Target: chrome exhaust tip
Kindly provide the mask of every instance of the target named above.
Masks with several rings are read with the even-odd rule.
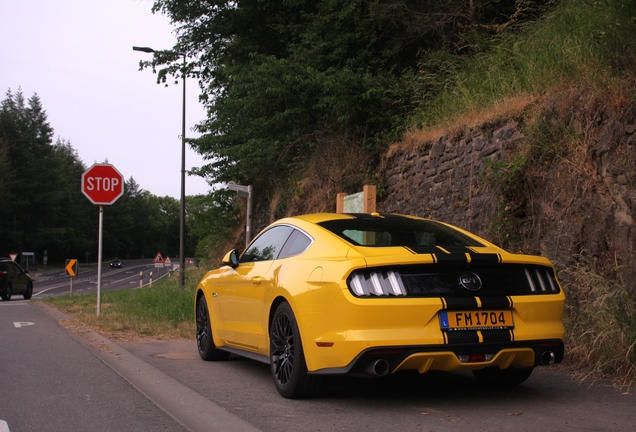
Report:
[[[545,366],[549,366],[555,363],[555,354],[551,351],[546,351],[541,354],[540,361],[541,365]]]
[[[371,375],[381,377],[387,375],[389,371],[389,364],[387,360],[383,359],[376,359],[369,364],[366,369],[366,372]]]

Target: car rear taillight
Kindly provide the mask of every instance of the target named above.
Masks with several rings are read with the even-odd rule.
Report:
[[[559,289],[554,278],[553,272],[548,268],[524,268],[525,273],[531,293],[558,293]]]
[[[364,297],[371,296],[406,296],[407,292],[400,273],[393,270],[387,271],[358,272],[351,275],[348,282],[349,287],[355,295]]]

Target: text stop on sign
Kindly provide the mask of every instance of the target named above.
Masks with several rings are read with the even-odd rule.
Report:
[[[122,195],[124,190],[123,186],[123,177],[114,166],[107,164],[95,164],[82,174],[82,192],[93,204],[102,205],[109,205],[113,203]]]
[[[95,191],[111,191],[116,190],[120,182],[120,179],[116,177],[115,178],[103,177],[87,177],[86,181],[87,181],[86,189],[89,191],[97,190]]]

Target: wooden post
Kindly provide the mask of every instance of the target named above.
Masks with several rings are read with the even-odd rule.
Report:
[[[344,198],[348,195],[345,193],[339,193],[337,194],[336,213],[343,213],[344,211]]]
[[[364,200],[363,205],[363,213],[371,213],[376,212],[376,197],[377,187],[374,185],[365,185],[363,189]]]

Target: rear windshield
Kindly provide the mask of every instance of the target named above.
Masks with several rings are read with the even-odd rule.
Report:
[[[416,220],[400,216],[387,216],[383,217],[363,216],[357,216],[353,219],[330,220],[318,224],[354,245],[378,247],[395,246],[404,246],[408,247],[421,246],[485,246],[470,237],[460,232],[438,222],[427,220]]]

